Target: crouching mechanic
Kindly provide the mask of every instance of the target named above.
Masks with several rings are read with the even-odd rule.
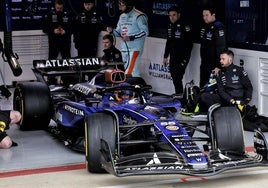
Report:
[[[14,124],[18,123],[21,119],[21,115],[20,112],[13,110],[9,111],[0,111],[0,149],[7,149],[11,147],[11,146],[15,146],[18,145],[14,142],[12,140],[6,133],[6,130],[9,129],[9,124]]]
[[[121,54],[120,50],[117,49],[114,45],[114,40],[113,35],[109,34],[107,34],[103,36],[102,40],[104,51],[103,49],[104,54],[101,59],[104,61],[109,62],[117,62],[121,63],[123,62],[122,58],[122,54]],[[119,69],[124,71],[124,65],[119,65],[115,68],[119,68]]]
[[[250,80],[247,73],[244,68],[233,64],[233,60],[234,56],[233,52],[230,50],[224,50],[220,55],[220,61],[222,69],[219,71],[218,76],[216,76],[218,88],[218,93],[212,93],[208,92],[201,94],[201,102],[200,108],[206,107],[207,109],[201,109],[206,111],[213,104],[218,103],[223,106],[234,105],[238,100],[243,102],[245,104],[249,103],[252,97],[253,88]]]

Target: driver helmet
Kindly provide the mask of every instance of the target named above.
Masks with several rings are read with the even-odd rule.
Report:
[[[133,99],[134,95],[133,96],[133,91],[129,90],[122,90],[120,91],[116,91],[115,94],[115,98],[117,102],[123,103],[127,103],[131,100]]]
[[[118,91],[118,90],[114,92],[116,101],[124,103],[128,103],[128,101],[132,100],[134,97],[134,92],[131,90],[124,90],[122,87],[122,90]],[[130,84],[126,83],[121,83],[123,84],[119,84],[119,86],[130,86]]]

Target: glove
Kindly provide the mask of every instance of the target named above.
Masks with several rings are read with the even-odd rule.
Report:
[[[0,132],[4,132],[6,128],[6,123],[2,121],[0,121]]]
[[[250,98],[246,98],[244,102],[245,106],[246,105],[250,102],[251,99]]]
[[[236,103],[237,102],[233,99],[231,99],[230,102],[230,104],[235,105]]]

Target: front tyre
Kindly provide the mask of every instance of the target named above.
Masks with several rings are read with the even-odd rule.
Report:
[[[46,129],[49,124],[53,114],[53,109],[52,100],[50,95],[50,91],[47,85],[40,82],[30,82],[26,83],[21,83],[17,84],[14,92],[13,105],[13,109],[19,111],[22,115],[22,120],[18,123],[21,130],[37,130]]]
[[[115,153],[116,143],[116,123],[115,119],[112,115],[103,113],[97,113],[93,114],[90,114],[86,119],[85,131],[86,149],[86,160],[87,170],[92,173],[102,173],[107,172],[102,168],[101,161],[101,157],[102,157],[100,149],[101,149],[101,139],[105,140],[108,143],[113,154]]]
[[[213,116],[215,125],[216,147],[220,149],[222,151],[229,151],[241,153],[244,153],[245,149],[243,125],[240,113],[235,107],[220,107],[213,112]]]

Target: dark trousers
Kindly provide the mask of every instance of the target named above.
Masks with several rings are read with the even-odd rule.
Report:
[[[61,44],[54,44],[49,43],[49,59],[57,59],[57,58],[60,52],[62,59],[67,59],[71,57],[70,50],[70,46],[69,44],[65,45]]]
[[[80,58],[84,58],[95,57],[93,58],[97,57],[97,49],[95,48],[80,48],[76,50],[78,51],[78,57]]]
[[[171,58],[170,61],[170,72],[173,82],[173,84],[175,88],[175,92],[176,94],[180,94],[183,93],[183,84],[182,80],[188,63],[189,62],[183,63],[183,61],[179,61]]]
[[[201,61],[200,70],[200,82],[199,84],[200,88],[203,88],[206,83],[208,83],[210,75],[212,71],[212,68],[210,64],[205,61]]]
[[[62,59],[69,59],[71,56],[70,50],[71,46],[72,45],[68,42],[59,41],[55,41],[49,40],[49,59],[57,59],[58,55],[60,54]],[[51,76],[49,77],[48,78],[48,84],[51,85],[55,85],[57,84],[57,80],[56,80],[55,76]],[[66,77],[62,77],[61,79],[66,81],[63,82],[69,83],[70,78]]]
[[[223,106],[227,106],[230,104],[228,103],[222,99],[219,95],[215,93],[205,92],[206,93],[202,93],[200,97],[200,103],[199,108],[200,106],[200,111],[205,112],[207,112],[208,108],[214,104],[218,103],[222,105]]]

